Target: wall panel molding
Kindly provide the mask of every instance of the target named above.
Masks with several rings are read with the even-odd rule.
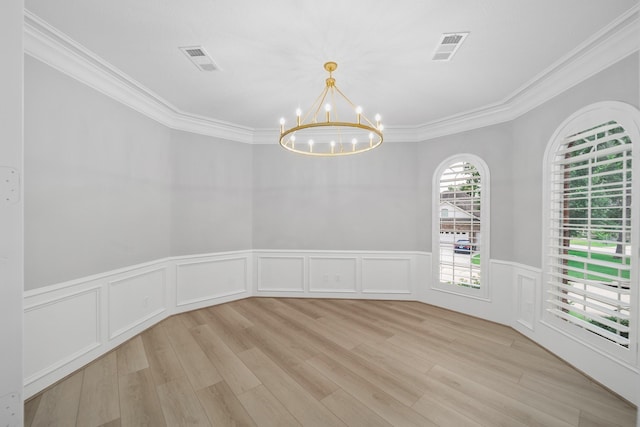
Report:
[[[253,296],[328,298],[393,299],[417,301],[464,313],[511,327],[556,354],[632,402],[636,401],[628,383],[629,379],[640,381],[639,369],[618,362],[570,340],[558,339],[558,334],[540,321],[541,293],[541,269],[509,261],[491,260],[492,300],[482,300],[431,290],[431,254],[425,252],[373,251],[304,251],[250,250],[167,258],[25,292],[24,297],[25,398],[30,397],[118,346],[127,340],[173,314]],[[150,305],[143,305],[148,295]]]
[[[304,256],[296,256],[284,254],[278,255],[258,255],[256,260],[257,264],[257,291],[284,292],[305,292],[307,288],[305,277],[306,264],[306,260]]]
[[[411,257],[378,257],[362,257],[362,293],[367,294],[402,294],[413,295],[412,287],[412,274],[415,268],[412,268],[413,260]]]
[[[309,292],[320,292],[355,293],[359,291],[359,285],[358,261],[357,257],[341,256],[310,256],[308,272]]]
[[[167,267],[163,266],[155,269],[146,269],[107,283],[109,313],[108,311],[109,340],[113,340],[119,336],[141,325],[147,321],[164,313],[168,309],[166,296],[167,292]]]
[[[90,282],[86,287],[50,295],[50,298],[38,301],[24,300],[24,377],[25,395],[29,396],[28,389],[33,388],[38,389],[47,383],[46,378],[52,372],[61,372],[61,378],[75,370],[75,366],[84,363],[83,358],[102,345],[101,303],[103,288]]]
[[[249,274],[250,256],[239,256],[237,257],[210,257],[187,261],[180,261],[176,263],[176,305],[180,307],[192,305],[240,294],[247,293],[250,288],[248,281],[250,276]]]
[[[535,325],[538,320],[538,297],[541,293],[541,270],[521,265],[514,265],[514,282],[516,286],[516,292],[514,292],[514,307],[516,308],[515,319],[516,322],[532,331],[535,331]]]
[[[392,251],[288,251],[258,250],[254,251],[256,259],[256,295],[276,296],[357,298],[401,298],[415,300],[414,284],[416,280],[416,267],[418,252]]]

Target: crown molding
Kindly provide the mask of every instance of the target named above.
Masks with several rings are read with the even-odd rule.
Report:
[[[25,53],[35,58],[150,118],[172,129],[181,130],[244,143],[251,143],[253,138],[253,129],[183,112],[176,107],[84,47],[31,12],[25,9],[24,14],[24,47]]]
[[[418,142],[514,120],[601,71],[632,54],[640,49],[640,4],[635,6],[589,38],[501,101],[469,111],[424,124],[416,127],[413,141]]]
[[[416,126],[398,127],[388,126],[385,131],[385,142],[420,142],[513,120],[639,50],[640,44],[640,3],[629,10],[505,98],[493,104]],[[25,8],[24,23],[24,52],[129,107],[172,129],[195,133],[238,142],[254,144],[278,144],[278,129],[255,129],[192,114],[182,111],[41,19]]]

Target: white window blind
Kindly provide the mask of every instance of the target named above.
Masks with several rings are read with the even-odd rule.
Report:
[[[446,211],[447,215],[441,214],[439,220],[439,279],[441,283],[472,289],[481,289],[481,237],[482,233],[481,224],[482,207],[481,203],[482,183],[481,175],[475,166],[469,162],[456,162],[445,169],[439,178],[440,204],[440,209],[442,213]]]
[[[613,120],[568,136],[559,145],[552,160],[550,188],[550,216],[548,245],[546,311],[557,320],[585,332],[588,336],[607,341],[621,348],[628,348],[631,313],[631,278],[632,142],[625,129]]]

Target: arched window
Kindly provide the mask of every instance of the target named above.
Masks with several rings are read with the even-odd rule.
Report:
[[[483,298],[489,297],[487,277],[489,254],[489,173],[486,164],[478,157],[468,154],[449,157],[440,165],[434,174],[433,193],[433,269],[434,275],[433,288],[445,291]]]
[[[633,184],[637,171],[637,147],[640,142],[638,110],[616,101],[596,104],[579,111],[564,122],[554,134],[547,148],[545,159],[543,246],[546,254],[544,266],[545,300],[544,321],[578,339],[627,361],[635,359],[635,332],[637,317],[637,254],[637,234],[638,226],[637,191]]]

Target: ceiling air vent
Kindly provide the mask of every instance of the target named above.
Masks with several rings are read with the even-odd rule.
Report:
[[[218,67],[202,46],[191,46],[187,47],[180,47],[179,49],[184,52],[186,56],[190,59],[192,63],[202,71],[217,71],[221,69]]]
[[[188,49],[185,49],[185,52],[191,57],[197,57],[206,56],[202,49],[200,48],[192,48]]]
[[[442,34],[439,41],[433,56],[431,60],[438,61],[450,61],[463,42],[466,38],[470,32],[461,32],[459,33],[446,33]]]

